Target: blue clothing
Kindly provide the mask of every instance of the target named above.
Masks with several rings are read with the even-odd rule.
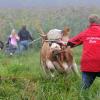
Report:
[[[89,88],[92,84],[94,81],[96,77],[100,77],[100,72],[82,72],[82,80],[83,84],[82,82],[82,88],[85,89]]]
[[[19,46],[20,53],[24,51],[22,50],[27,50],[29,46],[29,40],[23,40],[25,41],[20,41]]]
[[[28,49],[30,40],[33,41],[33,39],[31,35],[28,30],[27,31],[25,26],[23,26],[23,28],[19,31],[18,36],[20,37],[19,48],[19,53],[23,52],[23,51]]]

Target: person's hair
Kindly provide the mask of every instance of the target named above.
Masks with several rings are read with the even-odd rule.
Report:
[[[12,29],[11,33],[12,35],[17,34],[15,29]]]
[[[98,15],[93,14],[88,17],[89,23],[93,23],[100,24],[100,19]]]
[[[23,25],[22,28],[22,30],[26,30],[26,25]]]

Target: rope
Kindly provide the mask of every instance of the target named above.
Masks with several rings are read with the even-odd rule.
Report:
[[[32,41],[35,42],[41,39],[41,37],[38,38]]]
[[[30,42],[29,44],[32,44],[37,41],[41,39],[41,37],[38,38]]]

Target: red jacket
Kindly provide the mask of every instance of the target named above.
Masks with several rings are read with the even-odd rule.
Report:
[[[82,44],[83,44],[83,49],[81,61],[81,71],[92,72],[100,72],[100,25],[95,24],[91,24],[85,31],[81,32],[76,36],[69,40],[69,42],[73,43],[74,45],[75,43],[75,46]]]

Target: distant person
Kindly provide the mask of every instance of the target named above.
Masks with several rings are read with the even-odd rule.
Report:
[[[18,35],[20,38],[20,44],[19,42],[20,52],[22,52],[23,50],[27,50],[29,45],[30,40],[33,41],[33,39],[30,33],[26,28],[26,25],[24,25],[23,27],[22,25],[22,29],[19,31]]]
[[[17,34],[15,29],[12,30],[7,42],[8,48],[8,50],[10,54],[11,55],[17,51],[18,49],[18,42],[20,39],[18,35]]]
[[[81,32],[76,36],[69,40],[67,44],[67,48],[68,46],[73,47],[75,47],[79,45],[83,45],[83,49],[81,63],[82,79],[83,83],[82,88],[85,89],[89,88],[92,84],[94,81],[96,77],[100,77],[100,18],[96,15],[92,15],[90,16],[89,17],[89,26],[85,30]],[[63,45],[65,45],[64,41],[63,43],[62,41]]]
[[[0,42],[0,49],[1,51],[4,47],[4,44],[1,40]]]

